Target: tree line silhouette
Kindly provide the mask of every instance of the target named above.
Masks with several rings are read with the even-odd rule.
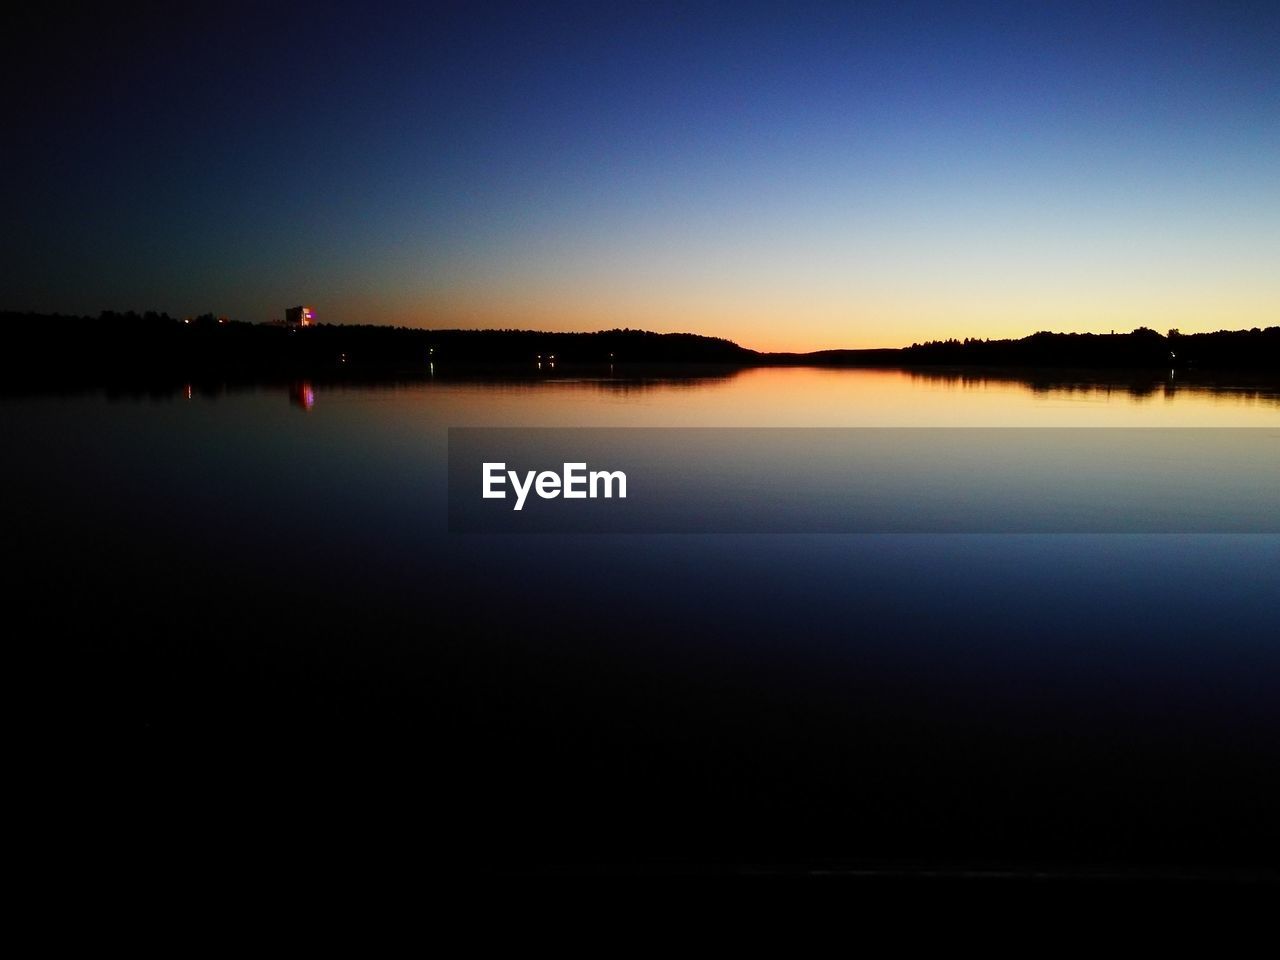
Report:
[[[779,362],[833,365],[880,366],[983,366],[996,367],[1162,370],[1175,369],[1227,369],[1280,371],[1280,326],[1184,335],[1174,328],[1165,335],[1144,326],[1127,333],[1111,334],[1037,332],[1021,339],[950,339],[916,343],[901,349],[855,350],[830,350],[804,354],[775,355]]]
[[[683,333],[659,333],[625,328],[586,333],[554,333],[516,329],[484,330],[433,330],[390,326],[321,324],[303,328],[235,321],[209,313],[181,319],[152,310],[144,313],[103,311],[98,317],[12,312],[0,313],[9,360],[6,381],[35,382],[59,376],[109,379],[168,376],[242,378],[310,375],[337,372],[347,374],[473,368],[562,369],[576,365],[703,364],[734,367],[778,365],[907,367],[944,366],[1160,370],[1177,369],[1237,369],[1280,373],[1280,326],[1184,335],[1174,329],[1165,334],[1143,327],[1121,334],[1068,334],[1041,332],[1019,339],[953,339],[916,343],[902,349],[826,350],[807,353],[760,353],[726,339]]]
[[[0,313],[10,362],[9,377],[38,379],[51,374],[109,376],[175,373],[243,377],[365,371],[396,372],[423,370],[432,364],[456,367],[535,367],[539,360],[547,365],[631,363],[664,364],[689,363],[732,365],[745,363],[757,354],[727,340],[684,333],[661,334],[629,328],[587,333],[552,333],[524,330],[430,330],[393,326],[320,324],[306,327],[240,322],[209,313],[181,319],[157,311],[120,313],[106,310],[97,317],[9,312]]]

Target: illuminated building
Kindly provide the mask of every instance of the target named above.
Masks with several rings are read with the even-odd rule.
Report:
[[[312,308],[305,306],[296,306],[285,310],[285,325],[289,327],[307,326],[311,326],[315,324],[314,312]]]

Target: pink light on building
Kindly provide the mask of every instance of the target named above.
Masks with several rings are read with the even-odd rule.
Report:
[[[296,306],[285,310],[285,320],[286,326],[292,327],[303,326],[311,326],[315,324],[315,316],[313,308],[306,306]]]

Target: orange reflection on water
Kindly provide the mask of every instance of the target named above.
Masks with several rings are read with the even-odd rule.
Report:
[[[342,416],[358,417],[374,430],[392,409],[420,426],[660,426],[715,427],[737,426],[1104,427],[1280,426],[1280,382],[1174,380],[1156,375],[1084,377],[1053,373],[1018,374],[949,370],[894,370],[779,367],[719,371],[699,376],[648,373],[571,375],[562,372],[525,378],[456,379],[440,370],[434,379],[406,384],[332,388],[357,403],[342,404]]]

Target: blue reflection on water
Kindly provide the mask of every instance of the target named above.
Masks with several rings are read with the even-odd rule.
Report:
[[[313,751],[401,813],[391,796],[510,857],[688,856],[750,858],[900,856],[1269,863],[1276,837],[1271,815],[1280,738],[1280,536],[1134,535],[451,536],[445,532],[445,422],[355,391],[318,400],[304,419],[272,392],[202,405],[106,404],[96,397],[10,402],[2,412],[20,467],[8,474],[7,539],[28,561],[19,594],[42,610],[34,638],[65,646],[69,723],[146,730],[188,745],[174,753],[235,783],[250,768],[285,792],[306,778],[270,771],[285,729],[292,758]],[[140,759],[130,775],[147,784],[157,767]],[[348,416],[324,419],[325,402],[349,404]],[[237,765],[218,765],[224,747]]]

